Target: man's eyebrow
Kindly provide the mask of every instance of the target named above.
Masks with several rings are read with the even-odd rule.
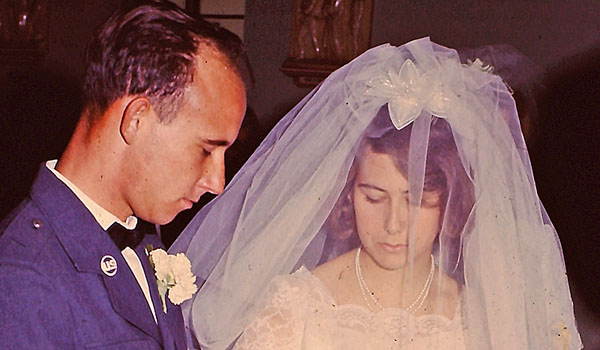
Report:
[[[215,146],[224,146],[226,147],[231,145],[231,143],[230,142],[225,140],[221,140],[205,139],[204,142],[210,145]]]

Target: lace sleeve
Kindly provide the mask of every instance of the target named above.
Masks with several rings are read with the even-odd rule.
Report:
[[[306,280],[298,277],[299,270],[295,275],[277,277],[269,286],[267,294],[269,299],[260,315],[250,323],[234,347],[235,350],[290,349],[300,349],[303,330],[304,317],[307,309],[310,290]]]

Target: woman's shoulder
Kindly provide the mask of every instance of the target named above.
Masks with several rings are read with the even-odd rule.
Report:
[[[349,271],[351,272],[354,265],[353,257],[355,252],[354,250],[343,254],[335,258],[316,267],[312,270],[312,274],[322,280],[330,279],[332,277],[336,277]]]
[[[268,287],[267,294],[272,296],[273,300],[272,302],[286,304],[291,302],[303,304],[312,304],[316,302],[331,302],[332,297],[329,291],[322,281],[304,266],[303,266],[291,274],[276,276]]]
[[[314,284],[313,277],[311,273],[306,267],[302,266],[297,270],[289,274],[283,274],[275,276],[268,288],[279,290],[277,291],[294,290],[306,290],[310,289],[311,285]]]
[[[355,283],[354,260],[355,250],[352,250],[316,267],[312,272],[313,276],[319,280],[337,302],[341,304],[347,303],[355,298],[347,293],[353,289],[347,287]]]

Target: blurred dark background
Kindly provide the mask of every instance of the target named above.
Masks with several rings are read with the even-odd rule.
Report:
[[[531,59],[539,70],[524,99],[518,88],[515,93],[520,109],[529,109],[527,100],[534,98],[537,111],[528,143],[540,196],[561,238],[578,319],[586,349],[600,349],[600,231],[598,224],[600,193],[596,180],[600,180],[600,136],[600,0],[559,1],[543,0],[466,1],[441,2],[434,0],[413,1],[401,0],[374,0],[371,46],[387,42],[398,44],[424,36],[449,47],[469,48],[492,44],[509,44]],[[34,54],[22,51],[0,50],[0,153],[3,163],[0,175],[0,218],[4,216],[24,198],[42,161],[59,158],[78,119],[80,79],[83,69],[83,51],[88,39],[96,28],[119,6],[131,6],[136,0],[47,0],[47,31],[44,43]],[[248,113],[238,140],[228,152],[227,179],[231,178],[274,124],[311,89],[297,87],[279,69],[288,52],[292,14],[293,0],[246,1],[243,27],[244,39],[256,81],[254,89],[250,92]],[[179,215],[172,223],[161,228],[163,239],[168,246],[201,206],[200,202],[193,209]],[[18,0],[0,0],[0,24],[8,6]],[[207,196],[201,200],[205,203],[211,198]]]

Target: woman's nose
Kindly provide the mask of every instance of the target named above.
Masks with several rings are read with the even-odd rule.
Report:
[[[407,229],[408,223],[408,204],[401,200],[392,200],[388,210],[388,213],[386,223],[386,231],[390,234],[399,234],[403,232]]]

